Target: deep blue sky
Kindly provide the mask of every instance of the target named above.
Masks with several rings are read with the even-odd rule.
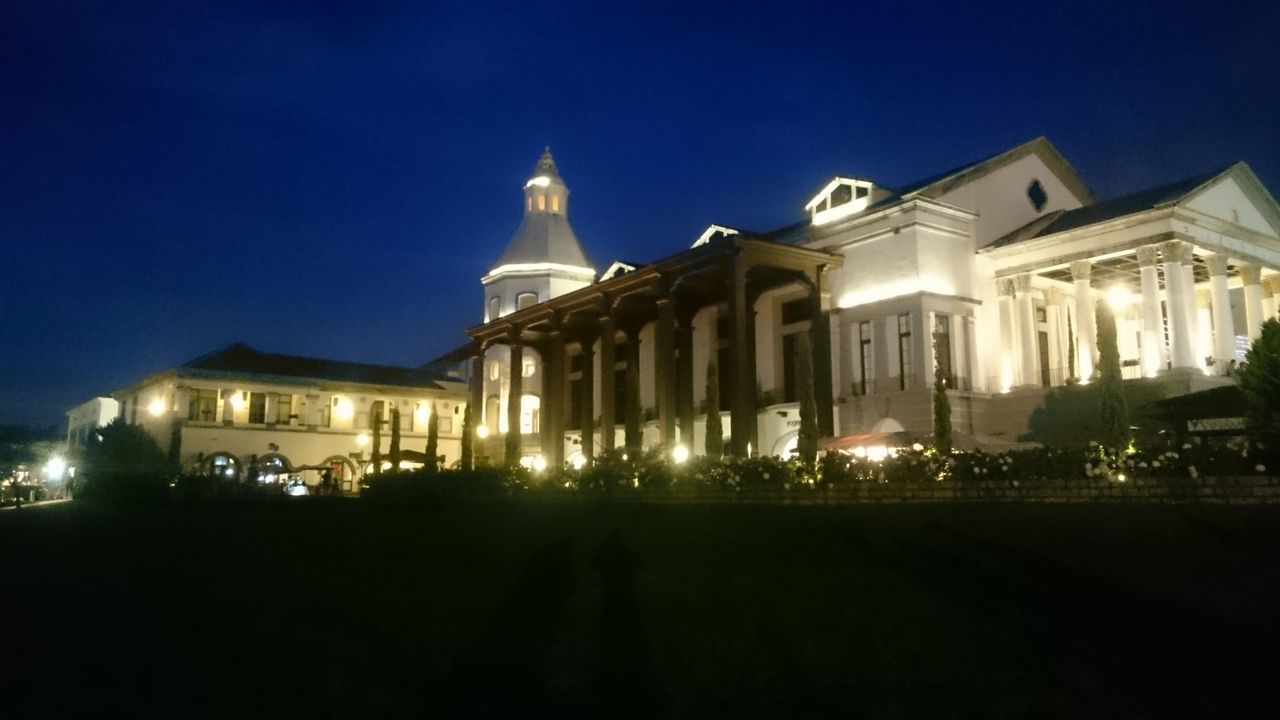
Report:
[[[521,218],[521,187],[544,145],[551,145],[572,193],[571,220],[599,271],[615,258],[652,259],[686,247],[711,221],[764,230],[798,220],[808,196],[835,173],[858,174],[889,185],[904,183],[1046,134],[1102,197],[1191,176],[1243,158],[1275,193],[1280,193],[1280,56],[1276,52],[1280,14],[1274,3],[1104,3],[1088,6],[1022,0],[1007,6],[847,2],[698,5],[651,3],[541,3],[77,2],[10,0],[0,5],[0,244],[5,272],[0,290],[0,423],[61,423],[66,408],[239,339],[265,351],[414,365],[456,346],[483,312],[479,278],[496,259]]]

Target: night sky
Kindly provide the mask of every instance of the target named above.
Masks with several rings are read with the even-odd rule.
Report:
[[[521,188],[544,146],[550,145],[571,192],[570,219],[599,272],[615,259],[649,260],[686,248],[712,221],[762,231],[800,220],[806,200],[834,174],[855,174],[893,187],[1046,135],[1103,199],[1246,160],[1275,195],[1280,193],[1280,11],[1275,3],[1014,3],[1008,6],[849,2],[700,5],[645,3],[541,3],[83,2],[8,0],[0,5],[0,234],[4,271],[0,292],[0,423],[63,424],[67,408],[238,340],[264,351],[393,364],[419,364],[460,344],[483,311],[479,279],[498,257],[521,218]]]

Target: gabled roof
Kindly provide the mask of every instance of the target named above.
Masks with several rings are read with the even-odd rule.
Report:
[[[248,376],[262,376],[303,380],[315,380],[418,388],[441,389],[434,374],[420,368],[410,368],[276,354],[262,353],[242,343],[235,343],[181,365],[176,370],[178,376],[244,378]]]
[[[990,244],[989,248],[1004,247],[1028,240],[1055,234],[1133,214],[1176,205],[1189,199],[1204,188],[1243,164],[1237,163],[1232,165],[1207,173],[1072,210],[1049,213],[997,240]]]

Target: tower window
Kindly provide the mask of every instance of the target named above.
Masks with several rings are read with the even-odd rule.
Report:
[[[522,310],[538,303],[538,297],[536,293],[529,293],[527,292],[518,294],[516,300],[517,306],[517,310]]]
[[[552,211],[557,213],[560,211],[559,196],[552,196]]]
[[[500,297],[492,297],[489,302],[489,313],[486,322],[491,322],[499,318],[500,310]]]
[[[540,195],[538,198],[538,209],[543,212],[546,208],[546,197]]]

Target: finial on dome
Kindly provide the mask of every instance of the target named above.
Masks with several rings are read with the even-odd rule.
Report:
[[[549,146],[546,146],[537,164],[533,173],[534,176],[546,176],[554,178],[559,177],[557,168]]]

